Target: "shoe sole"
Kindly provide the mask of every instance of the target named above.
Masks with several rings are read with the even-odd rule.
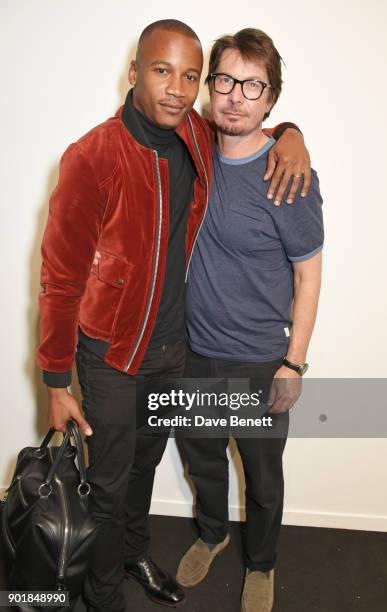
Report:
[[[156,597],[151,595],[144,589],[145,593],[149,600],[150,600],[154,603],[158,604],[165,607],[174,608],[178,608],[183,606],[186,602],[186,598],[183,599],[176,603],[169,603],[159,599]]]
[[[129,573],[130,572],[124,571],[124,578],[133,580],[142,588],[148,599],[157,604],[165,607],[174,608],[178,608],[184,605],[186,601],[186,597],[176,603],[171,603],[164,601],[166,600],[161,600],[155,596],[154,596],[147,592],[146,588],[138,581],[136,577]]]
[[[176,580],[178,584],[185,588],[192,588],[196,586],[202,582],[207,576],[211,566],[213,562],[219,556],[226,550],[230,543],[228,540],[227,544],[220,549],[215,556],[208,567],[206,572],[204,575],[194,582],[190,582],[189,584],[186,584],[182,582],[176,578]]]

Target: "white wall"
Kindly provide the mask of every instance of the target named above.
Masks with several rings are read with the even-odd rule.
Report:
[[[326,241],[324,279],[319,317],[310,351],[311,377],[387,377],[385,350],[387,299],[384,253],[387,216],[385,201],[386,86],[385,80],[387,4],[382,0],[325,2],[273,0],[269,2],[207,2],[197,0],[190,5],[172,1],[135,4],[122,0],[34,0],[4,0],[0,3],[1,125],[0,163],[2,294],[0,485],[7,485],[19,447],[37,442],[45,430],[45,394],[33,361],[37,340],[37,297],[39,290],[39,245],[47,213],[47,199],[56,181],[59,157],[68,144],[115,111],[127,91],[126,71],[141,29],[157,18],[174,17],[187,22],[199,33],[207,53],[215,36],[253,25],[271,34],[286,63],[283,94],[270,120],[271,125],[282,120],[296,121],[304,131],[325,200]],[[387,530],[387,490],[383,486],[387,440],[290,440],[285,453],[286,488],[285,523]],[[171,440],[155,484],[153,511],[188,516],[193,503],[174,444]],[[230,500],[233,518],[238,518],[241,494],[236,475],[237,463],[232,469]],[[201,104],[207,100],[204,86],[199,98]]]

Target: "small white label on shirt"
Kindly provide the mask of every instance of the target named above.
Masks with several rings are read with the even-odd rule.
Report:
[[[290,332],[288,327],[284,327],[284,330],[286,337],[290,337]]]

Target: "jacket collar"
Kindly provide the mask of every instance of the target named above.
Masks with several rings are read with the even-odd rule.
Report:
[[[148,119],[138,110],[133,106],[133,88],[128,93],[123,108],[121,118],[125,126],[138,143],[149,148],[156,148],[160,152],[172,142],[176,138],[174,128],[168,129],[164,129],[158,126]]]
[[[186,145],[193,160],[199,177],[203,180],[205,179],[202,164],[200,161],[199,154],[195,143],[195,139],[202,156],[204,155],[200,150],[200,144],[201,136],[195,128],[195,111],[191,110],[185,118],[176,129],[176,133],[183,141]],[[132,93],[132,88],[128,93],[124,105],[119,108],[116,113],[116,117],[119,117],[130,135],[141,145],[148,148],[152,148],[148,140],[135,115],[131,101]]]

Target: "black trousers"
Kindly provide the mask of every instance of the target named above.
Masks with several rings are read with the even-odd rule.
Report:
[[[246,487],[246,521],[243,528],[244,555],[247,567],[252,570],[268,571],[274,567],[276,556],[276,547],[282,519],[284,487],[282,463],[282,456],[286,442],[289,416],[288,412],[278,415],[271,415],[282,433],[281,437],[235,438],[243,465]],[[197,495],[196,500],[197,519],[201,538],[206,542],[212,544],[221,542],[228,534],[228,496],[229,482],[228,459],[226,454],[229,438],[215,438],[179,437],[179,444],[187,461],[189,474],[195,486]],[[250,378],[256,388],[262,389],[261,400],[266,401],[274,374],[281,365],[281,360],[257,364],[223,360],[204,357],[188,349],[185,373],[186,378]]]
[[[124,554],[124,542],[126,562],[135,561],[147,553],[149,538],[148,516],[156,467],[162,458],[168,439],[168,432],[155,435],[137,433],[138,422],[143,421],[147,406],[143,404],[141,398],[153,380],[181,376],[184,369],[186,349],[185,342],[180,341],[147,351],[140,369],[136,376],[129,376],[105,364],[101,358],[79,343],[76,358],[78,375],[83,397],[83,407],[86,418],[93,430],[93,435],[87,438],[89,458],[88,479],[92,487],[91,503],[93,512],[99,524],[99,531],[91,555],[90,570],[84,586],[84,594],[91,612],[124,612],[125,606],[122,589]]]

